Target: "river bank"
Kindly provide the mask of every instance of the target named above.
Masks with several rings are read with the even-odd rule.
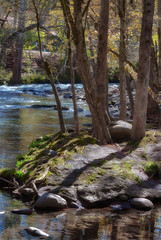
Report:
[[[1,92],[2,101],[1,114],[5,114],[9,111],[9,119],[18,113],[22,114],[16,119],[12,120],[12,125],[22,131],[27,126],[26,132],[22,132],[18,135],[21,141],[17,141],[17,134],[16,130],[12,136],[9,132],[9,121],[7,121],[7,130],[9,135],[3,136],[2,145],[6,136],[7,136],[5,143],[1,151],[7,147],[9,136],[12,137],[11,142],[16,152],[24,137],[29,142],[31,138],[27,135],[30,130],[28,125],[36,121],[32,128],[32,139],[35,139],[35,131],[43,127],[43,132],[36,133],[37,136],[44,135],[51,124],[49,132],[54,132],[46,137],[38,138],[31,146],[30,150],[22,155],[18,162],[16,169],[11,171],[10,178],[6,178],[13,183],[13,176],[19,185],[2,185],[5,187],[11,187],[10,192],[14,191],[28,181],[29,185],[25,185],[23,190],[23,195],[12,194],[13,201],[18,205],[12,205],[11,200],[3,200],[7,205],[1,204],[1,213],[0,217],[4,219],[4,228],[3,233],[9,238],[11,231],[13,234],[13,239],[23,239],[19,235],[19,231],[26,227],[34,226],[38,228],[55,235],[58,239],[62,239],[62,235],[71,236],[71,239],[88,239],[88,235],[94,239],[93,233],[95,228],[95,239],[102,239],[103,235],[107,239],[112,239],[114,232],[109,229],[118,229],[121,223],[121,229],[115,233],[117,236],[126,235],[128,240],[131,234],[136,235],[135,231],[131,230],[126,219],[128,218],[138,230],[137,236],[142,240],[142,230],[136,223],[142,221],[142,214],[145,214],[143,226],[148,224],[152,225],[155,213],[158,206],[155,202],[159,202],[159,196],[154,195],[154,192],[159,193],[160,184],[159,177],[160,162],[156,159],[156,164],[152,165],[154,156],[159,154],[159,146],[160,140],[159,133],[149,132],[144,141],[143,146],[132,146],[128,141],[118,142],[113,145],[99,147],[90,135],[90,131],[82,132],[87,137],[85,142],[82,134],[78,137],[70,135],[72,131],[66,136],[61,136],[65,141],[62,147],[54,144],[54,137],[59,128],[54,121],[56,129],[53,131],[53,116],[50,120],[49,116],[56,112],[53,108],[53,96],[46,85],[45,95],[42,86],[34,86],[2,87]],[[9,213],[16,208],[20,210],[26,207],[21,204],[21,199],[26,200],[27,208],[32,208],[37,199],[45,193],[59,194],[67,203],[65,209],[61,210],[55,209],[50,213],[41,214],[42,223],[39,222],[40,217],[37,212],[33,211],[31,215],[17,214]],[[136,196],[136,191],[139,197],[145,197],[154,203],[155,208],[150,212],[138,211],[132,208],[130,201]],[[72,128],[72,102],[69,95],[70,91],[70,86],[66,86],[66,89],[62,91],[61,99],[64,107],[68,107],[69,110],[62,110],[66,120],[69,117],[68,128]],[[118,115],[117,94],[119,98],[119,91],[118,86],[113,85],[110,89],[112,106],[114,99],[116,104],[115,111]],[[82,94],[82,99],[78,101],[79,107],[84,110],[79,112],[79,116],[89,115]],[[124,185],[129,182],[133,183],[130,188],[138,187],[133,195],[129,195],[128,190],[130,185]],[[81,124],[86,123],[90,124],[90,117],[83,117]],[[153,170],[154,175],[145,173],[147,169]],[[158,226],[159,217],[158,214],[155,221],[156,227]],[[9,166],[8,157],[5,157],[6,166]],[[29,178],[24,179],[25,171],[26,171]],[[11,148],[8,148],[7,153],[11,155]],[[153,226],[154,233],[156,234],[158,230]],[[50,149],[53,143],[56,149]],[[13,143],[14,138],[17,143],[15,146]],[[9,217],[11,225],[7,225]],[[70,142],[72,137],[76,142]],[[33,171],[33,177],[28,175]],[[98,224],[96,230],[94,222]],[[36,186],[36,189],[33,188],[33,182]],[[14,199],[20,196],[19,201]],[[64,98],[66,93],[69,98]],[[93,203],[88,203],[90,198]],[[79,230],[80,236],[76,237]],[[5,130],[5,124],[1,129]],[[29,188],[29,192],[26,191],[26,187]],[[17,227],[13,227],[16,221]],[[25,142],[26,147],[30,144]],[[35,176],[38,181],[34,182]],[[104,207],[101,212],[100,206]],[[75,230],[75,236],[73,232],[73,227]],[[52,184],[48,183],[49,178]],[[145,235],[148,236],[148,229]],[[45,112],[48,117],[44,117]],[[67,151],[63,151],[64,146]],[[110,211],[119,211],[114,213]],[[2,115],[2,119],[6,121]],[[135,175],[132,171],[136,171]],[[31,200],[28,196],[32,196]],[[77,224],[80,224],[80,229]],[[18,168],[24,166],[24,168]]]
[[[103,146],[96,145],[96,140],[92,138],[87,130],[83,130],[78,137],[72,131],[66,134],[58,134],[45,136],[33,142],[30,146],[30,151],[25,155],[20,156],[17,163],[17,168],[13,170],[1,170],[1,186],[10,189],[15,196],[31,202],[31,205],[44,210],[57,210],[68,207],[85,208],[106,207],[119,201],[120,208],[131,207],[130,201],[134,198],[146,198],[155,202],[161,200],[160,163],[161,144],[160,146],[161,134],[159,131],[149,131],[146,136],[141,142],[134,145],[125,141],[120,143]],[[35,205],[35,200],[48,195],[49,193],[58,195],[66,201],[61,204],[51,205],[47,203],[46,207],[42,202]],[[141,208],[146,209],[146,205]],[[5,179],[8,181],[6,185]]]

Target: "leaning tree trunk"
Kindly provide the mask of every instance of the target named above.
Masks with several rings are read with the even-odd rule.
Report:
[[[44,70],[48,77],[49,77],[52,88],[54,94],[57,107],[59,121],[60,127],[61,132],[64,133],[67,131],[66,128],[63,116],[61,103],[60,101],[58,92],[56,88],[53,76],[50,65],[49,64],[46,60],[45,62],[42,53],[42,45],[40,35],[40,22],[39,13],[36,4],[35,0],[32,0],[34,8],[36,13],[37,27],[38,38],[40,54],[41,59],[43,64]]]
[[[134,114],[132,130],[132,140],[136,141],[140,140],[145,136],[146,124],[147,111],[148,91],[149,82],[150,68],[151,44],[152,44],[152,27],[153,23],[154,7],[154,2],[156,1],[148,0],[143,0],[143,12],[142,25],[140,41],[139,56],[138,78],[136,85],[136,92],[134,110]]]
[[[23,50],[24,38],[24,33],[20,33],[15,40],[15,49],[14,64],[13,75],[10,81],[10,84],[19,84],[21,83],[21,79],[22,63]],[[26,0],[20,0],[19,7],[19,13],[18,26],[18,30],[22,30],[23,31],[25,27],[25,23],[26,5],[27,4]]]
[[[119,55],[119,69],[120,87],[120,119],[122,120],[126,120],[126,82],[125,65],[126,54],[125,41],[125,37],[126,23],[125,19],[126,5],[126,0],[119,0],[119,9],[120,27],[120,38]]]

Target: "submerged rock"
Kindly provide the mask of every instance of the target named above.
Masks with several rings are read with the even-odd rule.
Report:
[[[51,236],[50,235],[39,229],[34,227],[30,227],[23,229],[29,234],[32,236],[39,237],[43,237],[47,238]]]
[[[50,193],[46,193],[44,194],[40,197],[38,199],[35,203],[34,206],[34,208],[38,209],[49,210],[58,210],[63,209],[67,207],[67,203],[66,200],[58,195]]]
[[[144,210],[149,210],[153,208],[154,207],[153,203],[149,200],[145,198],[132,198],[134,199],[130,200],[130,202],[132,206],[133,207],[137,209]]]
[[[11,213],[23,215],[31,215],[32,214],[34,210],[32,209],[15,209],[11,211]]]

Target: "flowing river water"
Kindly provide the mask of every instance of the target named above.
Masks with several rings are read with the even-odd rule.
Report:
[[[40,239],[26,234],[23,228],[30,227],[36,227],[48,233],[53,240],[109,240],[120,240],[137,239],[141,240],[146,239],[161,239],[161,210],[160,206],[156,206],[154,210],[148,212],[138,211],[133,209],[126,211],[113,210],[109,208],[91,210],[81,210],[69,209],[63,212],[48,213],[42,214],[34,213],[29,216],[12,214],[10,210],[17,209],[27,208],[22,202],[11,197],[8,193],[0,192],[0,239],[7,240]],[[14,87],[0,86],[0,168],[7,167],[11,168],[15,167],[17,155],[27,152],[28,145],[36,138],[46,134],[55,132],[59,130],[57,112],[50,108],[45,108],[33,107],[36,105],[54,105],[54,99],[51,94],[47,95],[51,88],[47,83],[43,85],[26,85]],[[71,99],[65,99],[61,96],[62,105],[70,110],[63,111],[65,121],[67,126],[73,126],[73,109]],[[89,112],[88,108],[85,102],[80,100],[77,107],[84,110],[79,112],[80,121],[81,125],[90,123]],[[67,84],[58,86],[63,89],[69,87]],[[77,85],[77,88],[81,88],[81,85]]]

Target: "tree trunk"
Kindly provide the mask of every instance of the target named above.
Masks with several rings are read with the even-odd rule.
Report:
[[[147,111],[148,91],[149,80],[150,68],[151,44],[152,44],[152,27],[153,23],[154,7],[154,2],[156,1],[148,0],[143,0],[143,12],[142,25],[140,41],[139,56],[138,78],[136,85],[136,92],[134,110],[134,114],[132,132],[132,140],[136,141],[140,140],[145,136],[146,124]]]
[[[64,118],[63,117],[61,104],[57,90],[55,86],[54,80],[52,74],[51,69],[50,71],[50,67],[48,63],[48,62],[45,61],[45,63],[43,58],[44,68],[44,69],[50,80],[50,81],[52,88],[54,94],[57,107],[59,121],[61,132],[63,133],[67,132],[66,127],[64,122]]]
[[[161,84],[161,0],[158,0],[158,33],[159,47],[159,65],[158,63],[159,67],[158,66],[159,73],[159,77],[158,82],[160,86]]]
[[[100,37],[98,48],[99,56],[97,59],[97,63],[98,67],[96,67],[97,71],[97,76],[100,69],[102,70],[101,76],[97,82],[91,70],[92,68],[89,61],[87,54],[85,38],[83,25],[82,12],[82,6],[83,0],[74,0],[74,18],[73,18],[70,10],[69,1],[60,0],[63,9],[70,24],[72,32],[73,40],[76,47],[77,68],[84,88],[87,102],[92,115],[93,127],[94,136],[95,136],[100,144],[106,144],[112,142],[108,127],[107,126],[107,121],[109,120],[109,116],[107,115],[107,111],[105,111],[105,104],[102,99],[106,99],[104,93],[106,88],[107,80],[106,75],[107,77],[107,65],[100,61],[100,57],[106,62],[103,52],[104,50],[106,53],[107,45],[107,29],[109,28],[103,27],[103,22],[101,19],[106,13],[107,20],[105,20],[107,23],[109,11],[108,10],[109,4],[109,0],[102,0],[101,3],[100,32],[99,35],[103,37],[102,42]],[[104,30],[105,37],[104,38],[102,27]],[[102,49],[101,48],[101,43],[103,44]],[[103,96],[100,95],[103,91]],[[106,8],[105,12],[103,8]],[[105,89],[102,88],[105,87]]]
[[[84,31],[82,22],[81,5],[80,1],[76,0],[74,1],[75,23],[75,28],[73,33],[76,47],[77,59],[77,63],[78,71],[82,81],[85,91],[87,102],[89,106],[92,116],[93,125],[94,131],[94,135],[100,143],[100,144],[104,144],[112,142],[111,137],[109,131],[107,127],[107,122],[109,119],[106,109],[105,104],[107,104],[106,100],[105,91],[107,88],[106,83],[107,85],[107,66],[106,62],[107,54],[105,54],[107,49],[107,33],[108,27],[104,26],[102,18],[104,19],[106,13],[107,20],[108,18],[109,0],[101,0],[101,11],[100,20],[99,35],[98,52],[96,72],[96,80],[91,71],[91,67],[88,60],[85,41]],[[106,63],[101,62],[101,57]],[[103,35],[103,30],[105,30],[104,33],[106,35]],[[99,72],[101,75],[98,79]],[[102,48],[100,47],[102,43]]]
[[[64,11],[64,16],[66,24],[67,31],[68,47],[68,58],[70,66],[71,85],[72,91],[72,98],[73,102],[74,114],[75,130],[76,134],[79,134],[79,123],[78,112],[76,99],[75,86],[75,75],[73,67],[73,62],[72,51],[72,47],[71,42],[72,44],[71,37],[71,31],[67,16],[66,15]]]
[[[107,106],[107,90],[108,86],[107,69],[107,52],[108,36],[108,32],[109,12],[109,0],[101,0],[101,8],[99,26],[98,46],[97,55],[96,75],[96,77],[95,75],[96,80],[98,99],[99,104],[98,108],[102,108],[102,110],[104,113],[106,119],[106,123],[109,124],[110,122],[110,116],[108,115]]]
[[[159,74],[159,70],[157,60],[157,52],[156,52],[154,44],[152,44],[151,51],[150,67],[150,72],[149,85],[151,89],[155,92],[156,92],[158,84]]]
[[[122,120],[126,120],[126,81],[125,66],[124,68],[126,56],[125,38],[126,23],[125,19],[126,5],[126,0],[119,0],[119,9],[120,27],[120,38],[119,55],[119,69],[120,87],[120,119]]]
[[[21,33],[17,36],[15,46],[15,50],[14,63],[13,75],[10,81],[10,84],[19,84],[21,83],[21,79],[22,63],[23,49],[24,39],[24,35],[25,34]],[[25,23],[26,5],[27,4],[26,0],[20,0],[19,7],[19,13],[18,26],[18,30],[23,30],[25,27]]]
[[[66,128],[63,117],[61,104],[57,90],[55,84],[52,73],[51,69],[47,61],[44,61],[44,59],[42,53],[42,47],[40,35],[40,24],[39,13],[36,5],[35,0],[32,0],[34,8],[36,13],[37,27],[38,39],[39,45],[40,55],[43,65],[45,72],[47,75],[49,77],[52,88],[54,94],[57,107],[59,121],[61,132],[64,133],[67,131]]]

